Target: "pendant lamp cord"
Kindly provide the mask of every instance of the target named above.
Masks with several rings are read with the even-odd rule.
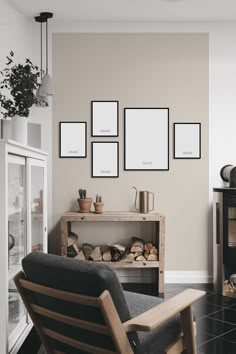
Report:
[[[41,64],[40,62],[41,67],[40,71],[41,75],[41,83],[42,81],[42,22],[40,23],[41,27],[41,59],[40,57]]]
[[[48,75],[48,22],[46,19],[46,72]]]

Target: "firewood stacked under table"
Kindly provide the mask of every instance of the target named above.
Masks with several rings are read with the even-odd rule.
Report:
[[[108,243],[103,245],[95,246],[88,243],[83,243],[81,247],[78,246],[78,237],[75,233],[71,232],[68,237],[67,256],[73,258],[82,260],[105,261],[123,262],[144,261],[158,261],[158,250],[153,242],[145,242],[142,238],[132,237],[132,243],[127,247],[123,245],[119,244],[112,244]]]

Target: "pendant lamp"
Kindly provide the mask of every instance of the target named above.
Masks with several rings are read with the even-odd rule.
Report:
[[[36,22],[40,23],[40,65],[41,83],[42,81],[42,76],[43,72],[42,65],[42,23],[47,21],[46,20],[46,19],[40,16],[36,16],[35,19]],[[41,86],[40,84],[36,93],[36,105],[42,107],[48,107],[49,105],[48,101],[48,97],[46,96],[41,96],[39,91]]]
[[[48,72],[48,19],[53,17],[53,14],[49,12],[42,12],[41,14],[40,12],[40,17],[44,19],[46,24],[46,72],[42,79],[41,84],[41,85],[39,88],[39,95],[44,97],[46,96],[50,96],[54,95],[54,89],[52,79]]]

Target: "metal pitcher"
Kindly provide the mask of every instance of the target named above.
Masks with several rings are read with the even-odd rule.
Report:
[[[140,212],[141,213],[147,213],[154,210],[154,194],[153,192],[145,191],[138,191],[136,187],[133,187],[136,191],[134,206],[134,208]],[[150,199],[150,195],[152,195],[152,207],[151,209],[149,205]],[[139,200],[138,207],[137,209],[137,199]],[[139,197],[138,199],[138,195],[139,193]]]

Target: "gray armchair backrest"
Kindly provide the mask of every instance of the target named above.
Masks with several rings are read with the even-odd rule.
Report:
[[[27,280],[46,286],[53,288],[95,297],[98,297],[104,290],[108,290],[110,293],[122,323],[131,318],[121,285],[116,274],[112,268],[104,264],[101,264],[90,261],[85,261],[77,260],[55,255],[39,253],[32,253],[23,258],[22,265]],[[59,300],[53,299],[47,296],[37,295],[37,300],[38,304],[52,310],[59,311],[64,314],[82,319],[99,323],[104,323],[104,319],[99,309],[93,309]],[[93,343],[97,343],[105,348],[113,350],[114,346],[110,338],[104,335],[92,334],[84,330],[73,330],[66,325],[59,324],[52,320],[47,320],[47,328],[59,330],[63,333],[68,334],[77,340],[86,338],[89,343],[93,337]],[[59,345],[58,350],[66,350]],[[70,354],[74,353],[71,349]]]

